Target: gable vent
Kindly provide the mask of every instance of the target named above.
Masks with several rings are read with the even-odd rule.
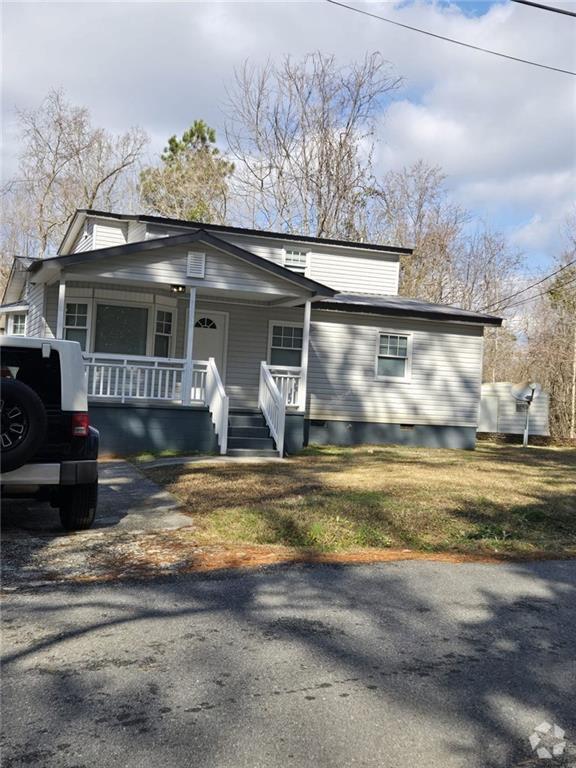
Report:
[[[195,252],[188,252],[187,259],[187,276],[194,278],[204,278],[205,274],[205,253]]]

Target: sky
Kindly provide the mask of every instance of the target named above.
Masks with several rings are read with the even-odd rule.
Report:
[[[203,118],[223,137],[227,90],[233,86],[234,70],[248,60],[257,64],[289,54],[296,58],[316,50],[335,55],[342,64],[364,57],[366,52],[380,51],[396,73],[404,83],[378,117],[376,159],[378,172],[400,168],[421,159],[444,170],[452,199],[492,227],[505,232],[513,246],[524,253],[527,273],[546,268],[563,246],[564,221],[576,202],[576,78],[481,53],[386,24],[319,0],[304,2],[77,2],[3,3],[2,8],[2,170],[4,179],[15,173],[18,151],[15,109],[36,107],[51,88],[63,88],[70,102],[89,107],[94,122],[118,133],[138,124],[151,135],[150,156],[158,155],[170,135],[182,132],[194,119]],[[576,19],[509,2],[362,2],[344,0],[368,11],[469,43],[576,72]],[[545,0],[549,4],[576,10],[576,1]]]

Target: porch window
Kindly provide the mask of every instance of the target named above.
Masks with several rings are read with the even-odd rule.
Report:
[[[64,338],[68,340],[79,342],[83,351],[86,351],[87,347],[88,323],[88,303],[66,303],[64,331]]]
[[[154,346],[154,357],[170,357],[171,342],[173,330],[173,312],[166,310],[157,310],[156,315],[156,320]]]
[[[96,324],[94,342],[94,352],[101,353],[146,356],[146,350],[148,319],[148,309],[143,307],[126,306],[111,304],[98,304],[96,314]]]
[[[305,275],[308,267],[308,254],[306,251],[302,251],[290,249],[284,251],[284,266],[289,269],[300,274]]]
[[[376,372],[377,378],[403,380],[408,380],[410,373],[411,336],[385,333],[380,333],[379,340],[376,365]]]
[[[301,361],[303,331],[302,327],[297,326],[281,325],[274,324],[271,329],[270,360],[270,365],[293,366],[301,366]]]
[[[10,329],[9,333],[13,335],[20,335],[24,336],[26,333],[26,314],[14,314],[10,316],[10,323],[9,325]]]

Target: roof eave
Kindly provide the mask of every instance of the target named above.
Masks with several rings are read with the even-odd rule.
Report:
[[[429,310],[407,309],[396,307],[384,307],[359,304],[346,304],[339,302],[332,302],[328,301],[321,302],[316,308],[322,310],[360,314],[397,317],[404,317],[408,319],[421,319],[447,322],[500,327],[504,320],[498,317],[479,314],[475,315],[463,314],[447,314],[440,311]]]

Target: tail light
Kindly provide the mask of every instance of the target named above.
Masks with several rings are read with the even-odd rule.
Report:
[[[73,437],[84,437],[88,435],[90,423],[89,422],[89,417],[88,413],[75,413],[72,415],[71,432]]]

